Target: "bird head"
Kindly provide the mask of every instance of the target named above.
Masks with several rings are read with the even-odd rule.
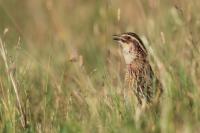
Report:
[[[113,40],[117,41],[117,42],[121,48],[126,64],[130,64],[133,63],[134,59],[139,58],[146,58],[147,54],[147,51],[142,41],[137,34],[130,32],[126,32],[128,33],[124,33],[117,35],[113,35]]]

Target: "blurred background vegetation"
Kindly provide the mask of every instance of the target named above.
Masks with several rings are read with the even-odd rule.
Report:
[[[199,38],[200,32],[200,0],[194,0],[125,0],[123,1],[117,0],[21,0],[0,0],[0,35],[4,48],[4,52],[1,46],[0,71],[0,132],[71,132],[98,132],[102,133],[111,132],[158,132],[170,133],[174,132],[181,133],[196,133],[200,132],[200,51],[200,42]],[[145,112],[140,119],[139,125],[134,119],[134,101],[127,104],[124,103],[121,93],[123,86],[124,73],[125,69],[124,62],[119,49],[112,40],[112,34],[120,33],[130,31],[138,33],[143,39],[150,54],[149,58],[154,70],[163,84],[164,88],[164,93],[160,107]],[[6,54],[6,62],[2,57],[2,53]],[[13,88],[16,88],[19,94],[16,93]],[[22,110],[20,110],[19,103],[21,104]],[[5,65],[7,61],[8,69]],[[25,128],[23,125],[23,120],[25,123]],[[19,95],[19,101],[16,100]]]

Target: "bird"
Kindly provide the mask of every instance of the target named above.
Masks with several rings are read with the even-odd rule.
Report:
[[[125,81],[125,85],[132,90],[133,90],[134,94],[135,95],[138,102],[137,102],[139,106],[144,106],[149,105],[158,101],[159,101],[160,98],[163,92],[163,88],[161,83],[156,76],[153,71],[148,59],[148,52],[145,46],[140,38],[136,33],[130,32],[125,32],[127,33],[116,34],[118,35],[113,35],[113,40],[115,40],[119,45],[122,52],[122,54],[124,58],[126,66]]]

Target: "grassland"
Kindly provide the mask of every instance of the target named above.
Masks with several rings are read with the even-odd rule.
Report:
[[[75,133],[80,132],[89,133],[93,133],[97,132],[102,133],[112,132],[120,133],[125,132],[129,133],[136,132],[148,133],[152,132],[163,133],[196,133],[200,132],[200,42],[199,38],[200,32],[200,1],[196,0],[170,0],[128,0],[124,1],[114,0],[59,0],[55,1],[51,0],[0,0],[0,37],[2,41],[1,45],[0,68],[0,132],[36,132],[41,133],[46,132]],[[164,88],[164,92],[160,107],[154,108],[144,113],[140,119],[139,123],[135,122],[134,117],[134,102],[131,98],[129,103],[124,102],[121,92],[124,85],[124,62],[119,49],[112,41],[112,34],[123,32],[132,31],[137,33],[142,37],[149,52],[149,59],[154,70],[163,84]],[[25,121],[27,127],[23,127]]]

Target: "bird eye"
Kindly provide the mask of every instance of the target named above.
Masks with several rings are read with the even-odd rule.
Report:
[[[129,40],[132,38],[128,36],[127,35],[126,39]]]

